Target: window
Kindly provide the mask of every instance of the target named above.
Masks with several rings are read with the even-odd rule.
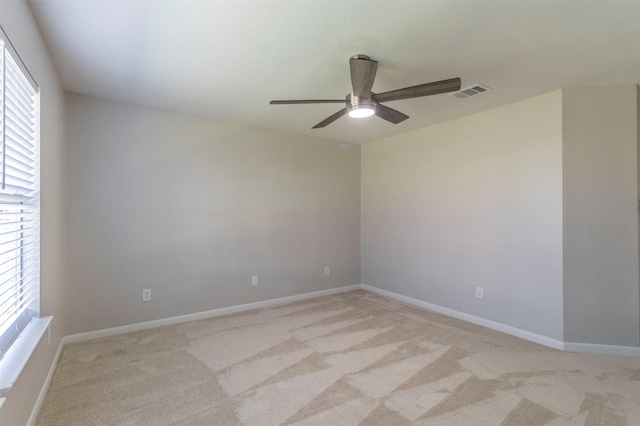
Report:
[[[0,359],[5,357],[9,349],[32,319],[39,317],[39,183],[39,89],[11,45],[3,31],[0,31]]]

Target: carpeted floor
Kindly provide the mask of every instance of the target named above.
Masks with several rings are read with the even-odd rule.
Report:
[[[636,358],[561,352],[359,290],[269,308],[111,337],[66,346],[38,419],[37,425],[262,425],[293,424],[324,425],[417,425],[640,425],[640,359]]]

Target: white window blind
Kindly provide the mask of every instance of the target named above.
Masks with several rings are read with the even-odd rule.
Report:
[[[4,356],[11,345],[30,321],[39,316],[39,125],[39,89],[13,49],[4,33],[0,31],[0,358]]]

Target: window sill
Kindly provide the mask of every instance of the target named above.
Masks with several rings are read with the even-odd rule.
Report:
[[[11,346],[5,355],[0,361],[0,398],[4,396],[12,387],[25,366],[48,327],[53,317],[49,317],[34,319],[27,325],[19,336]]]

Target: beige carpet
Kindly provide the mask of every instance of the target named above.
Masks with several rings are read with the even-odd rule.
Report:
[[[636,358],[560,352],[458,320],[402,304],[365,291],[353,291],[270,308],[101,339],[66,346],[39,417],[37,425],[268,425],[287,424],[330,425],[404,425],[413,424],[440,425],[640,425],[640,359]]]

